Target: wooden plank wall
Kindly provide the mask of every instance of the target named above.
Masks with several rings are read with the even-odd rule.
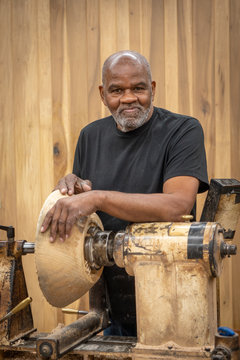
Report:
[[[59,178],[71,171],[74,151],[80,129],[88,123],[108,113],[100,101],[97,88],[101,81],[101,66],[106,57],[117,50],[128,49],[139,51],[149,59],[152,67],[153,77],[157,82],[155,105],[195,116],[200,120],[204,128],[208,163],[209,177],[234,177],[240,180],[240,121],[240,78],[239,74],[240,54],[240,0],[14,0],[0,0],[0,161],[1,165],[0,184],[0,224],[15,226],[17,238],[33,241],[38,215],[43,202]],[[240,329],[240,288],[239,283],[240,253],[233,261],[227,263],[221,282],[221,323]],[[65,316],[47,304],[40,292],[35,271],[34,256],[29,255],[23,259],[29,292],[34,299],[32,305],[35,323],[39,330],[51,330],[59,321],[71,322],[73,317]],[[79,308],[87,307],[86,297],[72,305]],[[199,198],[199,212],[200,210],[205,196]]]

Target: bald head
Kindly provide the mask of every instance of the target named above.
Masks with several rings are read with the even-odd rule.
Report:
[[[105,84],[106,76],[107,71],[111,69],[114,65],[119,64],[130,64],[143,65],[146,70],[150,84],[152,80],[150,65],[144,56],[137,52],[128,50],[124,50],[113,54],[106,59],[103,65],[102,72],[102,82],[103,86]]]

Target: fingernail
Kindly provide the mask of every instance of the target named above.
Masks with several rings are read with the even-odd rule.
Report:
[[[62,243],[64,241],[62,237],[59,238],[59,239]]]
[[[44,227],[42,225],[41,230],[42,233],[44,231]]]
[[[61,193],[64,193],[62,194],[66,193],[67,189],[63,188],[61,189]]]
[[[69,195],[72,195],[73,193],[72,189],[71,191],[70,189],[68,192]]]
[[[52,242],[54,241],[52,236],[51,238],[50,236],[49,241]]]
[[[66,234],[65,239],[68,239],[69,235]]]

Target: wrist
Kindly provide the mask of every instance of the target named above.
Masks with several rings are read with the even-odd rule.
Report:
[[[106,191],[100,190],[92,190],[91,193],[94,197],[94,201],[96,209],[95,211],[103,211],[103,205],[106,200]]]

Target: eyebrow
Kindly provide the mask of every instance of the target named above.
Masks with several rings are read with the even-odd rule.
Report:
[[[115,83],[111,84],[108,88],[108,91],[110,91],[117,88],[121,88],[122,86],[119,84],[113,84]],[[137,83],[132,85],[131,87],[137,87],[141,86],[145,87],[148,85],[144,82],[139,82]]]

